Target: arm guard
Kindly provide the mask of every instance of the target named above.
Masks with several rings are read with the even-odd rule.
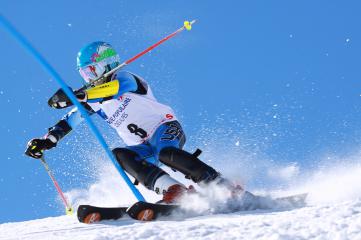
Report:
[[[56,124],[53,127],[49,128],[48,135],[47,133],[46,138],[50,139],[53,143],[57,143],[57,142],[68,134],[74,128],[80,124],[84,119],[81,115],[77,108],[74,108],[67,114]],[[84,106],[90,115],[94,113],[94,112],[88,104],[81,104]]]
[[[119,88],[117,93],[113,95],[108,97],[98,98],[89,99],[86,101],[92,103],[97,102],[101,102],[113,99],[117,99],[124,94],[128,92],[130,92],[138,94],[143,95],[147,94],[148,88],[147,84],[139,77],[134,74],[131,73],[126,71],[121,71],[114,73],[112,77],[112,80],[118,80],[119,84]]]
[[[67,123],[67,121],[62,119],[56,124],[53,127],[49,128],[48,135],[47,133],[46,138],[50,139],[53,143],[56,143],[66,135],[72,130],[71,126]]]

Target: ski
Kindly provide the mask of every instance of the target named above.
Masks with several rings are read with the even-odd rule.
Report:
[[[80,205],[77,212],[79,222],[90,224],[105,220],[116,220],[126,216],[128,216],[136,220],[143,221],[150,221],[155,220],[162,216],[167,216],[180,209],[179,205],[155,203],[151,203],[140,201],[129,207],[114,207],[110,208],[106,207],[99,207],[88,205]],[[306,203],[307,193],[298,194],[284,197],[276,198],[270,201],[267,198],[254,195],[248,192],[246,201],[242,202],[242,208],[238,209],[237,207],[234,211],[244,210],[267,209],[272,209],[270,205],[276,206],[278,205],[284,207],[303,207]],[[265,198],[265,207],[262,203]]]
[[[77,215],[79,222],[85,223],[89,224],[99,222],[105,220],[116,220],[121,218],[127,215],[136,220],[145,221],[149,221],[154,220],[162,216],[167,216],[171,214],[175,210],[180,207],[177,205],[169,205],[153,203],[141,202],[137,202],[130,207],[99,207],[88,205],[80,205],[77,211]]]
[[[113,207],[109,208],[105,207],[99,207],[88,205],[80,205],[77,211],[77,215],[79,222],[86,223],[88,224],[98,222],[104,220],[115,220],[121,218],[126,214],[128,207]]]
[[[304,193],[300,194],[292,195],[284,197],[280,197],[275,199],[278,203],[286,205],[284,204],[286,204],[293,207],[301,207],[305,205],[306,203],[306,199],[308,195],[308,193]]]
[[[179,205],[170,205],[155,203],[151,203],[140,201],[131,206],[127,211],[128,215],[134,219],[142,221],[149,221],[154,220],[160,217],[161,216],[169,216],[174,210],[179,209]]]

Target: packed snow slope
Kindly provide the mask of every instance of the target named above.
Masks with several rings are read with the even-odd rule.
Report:
[[[173,239],[263,239],[269,240],[274,239],[361,239],[361,201],[348,202],[330,205],[306,207],[289,211],[272,211],[262,212],[258,211],[211,215],[174,220],[165,220],[144,223],[129,219],[103,222],[99,224],[89,225],[78,223],[76,217],[68,216],[49,218],[17,223],[8,223],[0,225],[0,239],[75,239],[79,240],[104,239],[164,239],[168,240]]]
[[[0,225],[0,239],[114,239],[178,239],[293,239],[361,239],[361,166],[355,162],[348,164],[334,165],[334,167],[317,171],[312,174],[305,174],[299,184],[293,183],[292,191],[286,190],[274,190],[267,193],[272,196],[279,196],[308,191],[309,195],[306,206],[299,208],[282,207],[265,210],[241,211],[233,213],[201,213],[207,208],[217,208],[225,194],[214,193],[209,199],[192,198],[187,201],[190,206],[199,210],[198,214],[171,217],[152,222],[141,222],[128,218],[112,221],[105,221],[97,224],[89,225],[79,223],[75,216],[62,216],[15,223],[5,223]],[[105,174],[87,189],[76,190],[66,193],[74,205],[89,203],[104,206],[115,206],[126,205],[133,201],[131,194],[126,195],[120,189],[109,186],[117,186],[121,181],[109,165],[101,171]],[[278,176],[284,175],[288,177],[296,172],[294,165],[281,168],[274,168],[273,171],[279,171]],[[152,193],[140,189],[148,200],[157,200]],[[262,189],[257,193],[262,195]]]

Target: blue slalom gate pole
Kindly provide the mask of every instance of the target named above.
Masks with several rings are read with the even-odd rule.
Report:
[[[100,132],[90,118],[87,112],[84,108],[78,101],[74,94],[68,87],[64,81],[60,76],[55,70],[37,50],[33,47],[27,39],[23,36],[0,14],[0,24],[32,55],[45,69],[57,82],[72,102],[78,109],[93,133],[115,166],[118,171],[125,181],[139,202],[140,201],[146,201],[142,195],[139,191],[133,184],[129,177],[127,176],[125,172],[116,160],[112,152],[105,141]]]

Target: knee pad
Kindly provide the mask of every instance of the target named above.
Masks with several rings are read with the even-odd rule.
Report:
[[[126,148],[115,148],[113,152],[118,162],[126,172],[132,176],[139,182],[147,188],[153,191],[155,181],[160,177],[166,174],[168,174],[158,167],[143,160],[141,161],[136,160],[138,154]]]
[[[198,159],[197,154],[192,154],[180,149],[173,147],[168,147],[161,150],[159,156],[160,163],[161,162],[175,170],[177,170],[184,174],[186,178],[192,179],[196,183],[203,182],[207,183],[212,181],[221,175],[214,169],[205,163]]]

